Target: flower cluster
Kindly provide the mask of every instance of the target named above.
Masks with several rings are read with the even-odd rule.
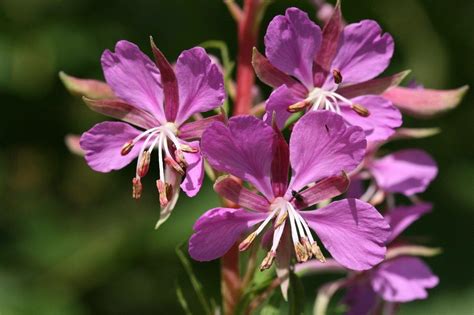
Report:
[[[69,90],[82,95],[90,109],[122,121],[99,123],[81,136],[79,142],[69,137],[69,142],[76,152],[83,152],[87,163],[94,171],[105,172],[121,169],[136,159],[136,173],[132,181],[132,197],[139,199],[142,193],[142,179],[150,171],[153,155],[157,156],[157,188],[161,212],[157,227],[167,219],[175,206],[181,189],[191,198],[198,193],[204,178],[204,159],[219,176],[214,184],[214,190],[226,201],[225,205],[207,211],[195,223],[189,242],[189,255],[197,261],[208,261],[222,257],[238,244],[240,252],[257,245],[266,251],[259,264],[262,271],[275,265],[278,283],[286,297],[290,272],[307,273],[336,269],[346,271],[346,277],[328,285],[347,290],[344,302],[348,307],[348,314],[366,314],[385,307],[397,308],[397,304],[427,297],[426,289],[436,286],[438,279],[418,256],[428,255],[433,250],[404,241],[400,235],[410,224],[432,209],[416,195],[425,191],[437,174],[436,162],[425,152],[417,149],[407,149],[380,156],[379,149],[388,141],[432,135],[433,130],[402,128],[402,111],[417,116],[428,116],[453,106],[458,102],[465,89],[446,91],[398,87],[409,71],[378,78],[388,67],[394,51],[394,39],[372,19],[345,25],[338,4],[327,16],[322,29],[298,8],[290,8],[270,21],[265,36],[265,56],[254,48],[252,62],[257,78],[273,88],[261,116],[239,115],[227,119],[226,113],[217,111],[226,97],[221,67],[199,46],[183,52],[172,66],[151,40],[155,63],[130,42],[118,41],[114,52],[106,50],[101,59],[106,83],[60,75]],[[397,205],[397,194],[406,196],[411,205]]]

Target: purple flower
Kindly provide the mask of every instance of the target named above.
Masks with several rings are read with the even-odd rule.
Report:
[[[381,158],[369,162],[367,167],[375,180],[379,188],[388,193],[400,193],[409,196],[424,192],[433,179],[435,178],[438,172],[436,162],[427,153],[422,150],[416,149],[406,149],[392,153]]]
[[[225,97],[222,74],[203,49],[198,47],[182,52],[178,59],[174,69],[152,42],[156,65],[134,44],[126,41],[118,41],[114,52],[107,50],[103,53],[101,60],[106,81],[116,97],[104,99],[85,99],[88,105],[96,111],[124,121],[99,123],[81,136],[80,145],[85,152],[85,158],[89,166],[96,171],[105,172],[121,169],[138,157],[135,177],[133,179],[133,198],[140,198],[142,190],[141,178],[148,173],[153,151],[156,149],[158,157],[158,178],[156,182],[162,208],[157,227],[168,218],[178,198],[180,187],[191,197],[199,191],[203,178],[203,170],[202,159],[198,141],[204,129],[211,123],[223,117],[215,116],[192,122],[187,122],[192,115],[211,110],[221,105]]]
[[[345,302],[350,308],[347,314],[356,315],[367,314],[376,307],[378,298],[389,302],[400,303],[409,302],[418,299],[424,299],[428,297],[427,289],[435,287],[439,281],[438,277],[432,273],[430,269],[421,259],[410,256],[398,256],[394,258],[386,260],[371,270],[360,273],[348,282],[348,290],[345,298]],[[395,208],[390,211],[386,216],[392,231],[389,241],[391,242],[395,239],[409,226],[420,217],[431,210],[431,205],[426,203]],[[393,248],[393,244],[389,249],[389,251]]]
[[[266,103],[267,119],[270,120],[274,111],[278,125],[282,127],[293,111],[329,110],[341,114],[348,123],[362,127],[371,141],[384,140],[394,133],[394,128],[401,126],[401,115],[397,108],[388,100],[378,95],[391,86],[398,84],[407,72],[385,78],[373,79],[387,68],[393,53],[393,39],[388,33],[382,34],[381,28],[375,21],[367,20],[345,26],[342,25],[340,9],[338,5],[332,17],[322,30],[308,18],[307,14],[296,8],[287,9],[285,15],[276,16],[269,24],[265,38],[265,50],[266,58],[255,50],[253,62],[256,73],[262,81],[276,89]]]
[[[193,234],[189,242],[190,256],[199,261],[213,260],[225,254],[249,229],[254,229],[240,244],[239,248],[244,251],[267,227],[272,240],[270,250],[261,265],[261,270],[269,268],[276,258],[277,270],[288,267],[293,251],[298,261],[306,261],[313,256],[322,261],[326,260],[310,230],[313,230],[329,252],[342,265],[355,270],[366,270],[383,260],[386,249],[384,244],[389,235],[389,226],[375,208],[369,204],[356,199],[342,199],[317,210],[303,211],[319,202],[339,195],[347,189],[348,179],[345,173],[355,169],[364,156],[366,144],[364,133],[360,127],[348,126],[341,117],[332,112],[311,112],[297,122],[292,133],[289,146],[277,129],[252,116],[240,116],[231,118],[227,124],[216,122],[204,132],[202,139],[203,154],[215,169],[228,173],[252,185],[260,194],[244,187],[232,177],[224,177],[216,182],[214,188],[222,196],[238,204],[242,208],[214,208],[205,213],[195,224]],[[290,166],[292,171],[291,179],[287,181]]]

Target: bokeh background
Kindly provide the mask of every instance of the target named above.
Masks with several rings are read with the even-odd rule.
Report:
[[[84,0],[0,0],[0,94],[2,113],[0,135],[0,314],[52,314],[71,315],[94,314],[178,314],[182,312],[176,298],[176,282],[186,289],[190,285],[175,252],[175,247],[189,238],[193,221],[207,209],[219,203],[207,182],[198,198],[190,199],[182,196],[171,219],[158,232],[153,229],[159,210],[151,177],[146,180],[142,199],[136,203],[131,197],[132,167],[110,174],[95,173],[88,168],[82,158],[71,154],[64,145],[64,136],[69,133],[81,133],[104,118],[88,110],[81,100],[68,94],[58,79],[60,69],[75,76],[102,79],[99,57],[104,49],[113,48],[116,41],[126,39],[138,44],[149,54],[148,36],[153,35],[160,49],[172,60],[183,50],[210,39],[222,40],[228,43],[231,57],[235,57],[236,39],[234,23],[221,0],[122,0],[106,1]],[[397,147],[422,147],[431,153],[439,163],[439,177],[422,197],[435,203],[434,211],[414,225],[407,233],[421,236],[429,245],[443,247],[444,254],[427,260],[441,279],[440,285],[432,291],[430,299],[402,306],[401,314],[474,314],[473,248],[474,196],[473,93],[468,93],[459,108],[434,119],[425,121],[406,120],[406,125],[412,127],[442,127],[442,133],[432,138],[398,143]],[[347,1],[343,2],[343,13],[348,21],[375,18],[396,38],[396,52],[389,73],[411,68],[418,81],[431,88],[455,88],[465,84],[474,85],[474,39],[472,33],[474,2],[470,0],[377,0]],[[192,265],[207,294],[218,299],[219,285],[218,262]],[[260,39],[270,19],[293,4],[314,15],[314,9],[309,2],[276,0],[268,9],[263,22]],[[322,277],[312,277],[305,280],[307,301],[311,303]]]

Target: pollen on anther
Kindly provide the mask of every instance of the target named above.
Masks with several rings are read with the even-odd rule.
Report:
[[[337,69],[333,69],[332,72],[334,79],[334,80],[336,84],[340,84],[342,82],[343,78],[341,72]]]
[[[127,142],[122,146],[121,153],[121,155],[124,156],[126,155],[133,149],[134,145],[133,141],[131,140]]]

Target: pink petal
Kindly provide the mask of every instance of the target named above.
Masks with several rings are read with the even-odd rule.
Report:
[[[200,47],[196,47],[182,52],[178,58],[175,68],[178,82],[180,97],[180,105],[176,120],[176,124],[181,124],[191,117],[195,113],[205,112],[219,107],[223,102],[225,98],[225,94],[223,76],[218,67],[211,60],[204,49]]]
[[[281,15],[276,16],[269,24],[264,40],[266,49],[265,53],[267,57],[274,66],[286,73],[295,77],[308,88],[312,88],[313,84],[313,59],[321,43],[321,31],[319,27],[311,21],[306,13],[296,8],[290,8],[286,10],[285,16]]]
[[[271,179],[273,191],[275,196],[283,196],[286,191],[288,186],[289,168],[289,148],[287,143],[283,135],[276,125],[274,124],[275,135],[274,142],[274,154],[271,167]]]
[[[385,243],[390,234],[390,227],[384,219],[373,206],[357,199],[343,199],[345,200],[336,201],[323,208],[312,211],[300,211],[300,213],[306,220],[308,224],[315,232],[335,260],[347,268],[354,270],[366,270],[379,263],[384,259],[386,251]]]
[[[101,58],[102,66],[106,80],[114,92],[117,97],[129,104],[151,113],[162,123],[166,122],[163,110],[163,94],[160,75],[159,71],[155,65],[135,44],[123,40],[116,43],[115,53],[108,50],[104,51]]]
[[[189,146],[198,150],[199,151],[195,153],[191,153],[183,152],[187,165],[186,170],[186,174],[184,179],[180,186],[182,190],[186,193],[188,197],[194,197],[199,191],[202,185],[203,180],[204,176],[204,172],[203,161],[201,153],[199,149],[199,141],[185,143]]]
[[[261,196],[253,192],[242,186],[243,185],[233,178],[229,176],[222,176],[217,179],[214,185],[214,190],[221,196],[233,202],[241,207],[252,210],[262,212],[269,212],[269,204],[268,200]]]
[[[154,42],[150,36],[150,41],[152,50],[155,58],[155,62],[160,72],[161,76],[161,81],[163,88],[163,103],[165,115],[167,121],[174,121],[178,112],[179,100],[178,83],[173,69],[171,65],[161,51],[157,47]]]
[[[96,125],[82,135],[80,139],[80,146],[85,152],[85,158],[88,165],[94,170],[100,172],[108,172],[120,169],[127,165],[138,156],[142,142],[138,142],[131,151],[125,156],[121,155],[121,150],[124,144],[138,136],[141,132],[128,124],[120,122],[103,122]]]
[[[340,36],[344,25],[343,24],[341,11],[339,2],[338,2],[332,13],[330,18],[323,28],[322,35],[322,42],[321,47],[318,53],[317,53],[315,62],[320,66],[322,70],[328,72],[331,70],[330,67],[337,51]]]
[[[194,121],[190,122],[184,124],[179,127],[179,132],[178,136],[182,139],[188,140],[193,139],[197,139],[201,138],[203,132],[213,123],[219,121],[224,123],[225,118],[224,114],[218,114],[220,115],[215,115]]]
[[[86,79],[82,79],[67,75],[67,74],[61,71],[59,74],[60,78],[67,90],[73,94],[87,97],[96,99],[103,98],[114,98],[115,96],[111,88],[104,82],[96,80]]]
[[[367,108],[370,113],[369,117],[363,117],[358,114],[347,106],[342,106],[341,111],[345,120],[351,124],[360,127],[365,130],[367,141],[372,142],[385,140],[395,133],[395,128],[399,127],[402,123],[402,119],[400,111],[389,101],[380,96],[370,95],[365,96],[360,96],[353,99],[351,101],[364,107]]]
[[[275,121],[279,129],[283,129],[287,120],[292,114],[287,110],[289,106],[298,102],[302,100],[303,98],[294,93],[294,91],[289,88],[285,85],[283,85],[278,88],[272,92],[269,98],[266,102],[266,113],[264,119],[268,124],[272,124],[273,115],[275,115]]]
[[[410,72],[410,70],[407,70],[390,76],[379,78],[374,79],[360,83],[353,84],[342,86],[336,92],[347,98],[353,98],[358,96],[367,95],[376,95],[381,94],[388,89],[392,87],[398,86],[402,81]]]
[[[307,93],[307,89],[300,83],[292,77],[283,72],[271,64],[268,59],[258,52],[258,50],[254,47],[252,58],[252,64],[256,74],[259,79],[266,84],[274,88],[277,88],[282,85],[285,85],[293,89],[299,95],[304,98]]]
[[[302,202],[295,201],[299,208],[307,208],[316,204],[324,200],[336,197],[340,195],[346,191],[349,185],[350,181],[348,176],[344,172],[343,174],[325,178],[314,185],[306,189],[299,193],[301,197]]]
[[[242,209],[224,208],[215,208],[208,211],[199,218],[193,227],[194,232],[189,241],[189,253],[192,258],[198,261],[208,261],[216,259],[224,255],[240,238],[244,232],[254,225],[264,220],[268,214],[264,213],[253,213]]]
[[[269,200],[273,200],[273,193],[270,179],[272,158],[273,158],[273,146],[274,132],[272,128],[254,116],[236,116],[230,119],[227,126],[220,122],[216,122],[203,133],[201,145],[203,153],[211,166],[220,171],[227,172],[233,175],[249,182],[253,185]]]
[[[295,125],[290,140],[290,159],[292,168],[293,176],[290,182],[290,189],[298,191],[309,184],[330,176],[339,175],[342,171],[349,172],[356,168],[362,160],[365,154],[366,142],[364,132],[358,127],[347,125],[340,115],[327,111],[313,111],[304,115]]]
[[[391,235],[388,241],[389,242],[393,241],[396,238],[407,228],[414,222],[420,218],[423,215],[431,211],[432,207],[431,203],[422,203],[409,206],[400,206],[396,208],[391,209],[385,216],[385,218],[389,224],[391,228]]]
[[[406,113],[416,117],[430,117],[436,114],[455,108],[461,101],[468,89],[467,85],[457,89],[447,90],[421,89],[417,89],[401,87],[394,87],[384,93],[383,96],[394,103],[401,110]]]
[[[409,302],[418,299],[424,299],[428,297],[428,293],[426,289],[435,287],[439,282],[439,278],[431,272],[430,268],[420,259],[415,257],[411,257],[403,256],[384,262],[373,271],[371,282],[373,288],[384,300],[392,302]]]
[[[139,108],[126,103],[118,99],[91,99],[86,97],[82,97],[87,106],[94,111],[107,116],[121,120],[142,128],[147,129],[155,127],[160,125],[157,119],[151,114]]]
[[[394,47],[393,39],[390,34],[386,33],[382,35],[382,31],[379,25],[375,21],[369,20],[364,20],[358,23],[350,24],[344,28],[340,41],[340,46],[332,64],[332,68],[338,69],[342,75],[344,84],[351,83],[357,83],[369,80],[377,76],[385,70],[389,64],[393,53]],[[333,82],[332,76],[327,81]]]
[[[347,292],[344,298],[344,302],[349,308],[345,315],[363,315],[370,314],[370,312],[376,305],[377,299],[377,295],[373,290],[370,283],[366,275],[362,280],[354,283],[348,288]]]
[[[404,194],[408,196],[418,193],[424,192],[430,183],[437,175],[437,166],[435,161],[424,151],[416,149],[406,149],[394,153],[374,161],[370,167],[370,170],[380,188],[387,192]]]

